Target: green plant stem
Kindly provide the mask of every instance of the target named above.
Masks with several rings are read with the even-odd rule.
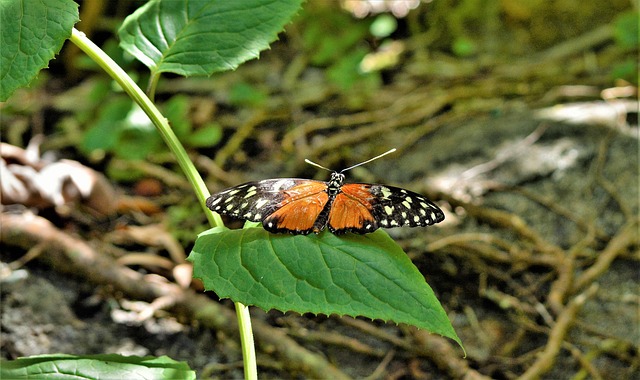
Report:
[[[254,366],[246,365],[244,367],[244,371],[245,379],[250,380],[257,380],[257,369],[255,365],[256,359],[253,336],[251,328],[251,321],[248,306],[245,305],[239,302],[235,302],[236,316],[238,320],[239,331],[242,344],[242,352],[244,363],[254,363]]]
[[[157,71],[153,70],[149,79],[149,84],[148,84],[146,93],[151,101],[154,101],[155,93],[156,88],[159,81],[160,75]]]
[[[215,227],[224,225],[219,215],[210,211],[205,204],[205,200],[210,194],[202,178],[189,158],[186,151],[171,128],[168,121],[160,112],[149,98],[126,73],[123,69],[104,52],[81,32],[74,28],[70,40],[105,70],[144,111],[159,131],[165,142],[175,156],[178,163],[195,191],[198,202],[203,209],[211,226]],[[236,302],[236,308],[243,354],[246,379],[252,380],[257,378],[255,350],[250,318],[247,306]]]
[[[75,44],[104,69],[143,110],[151,120],[176,158],[179,165],[194,189],[199,202],[212,226],[224,226],[220,216],[213,213],[205,206],[205,200],[209,196],[209,192],[202,178],[197,171],[177,137],[173,132],[167,120],[148,97],[126,73],[121,67],[81,32],[74,28],[70,40]]]

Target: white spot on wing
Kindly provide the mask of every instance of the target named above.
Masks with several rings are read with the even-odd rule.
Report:
[[[391,192],[388,188],[384,187],[380,187],[380,190],[384,199],[388,198],[391,194]]]
[[[256,194],[256,188],[255,186],[251,186],[248,190],[247,193],[244,197],[244,199],[246,199],[252,197]]]
[[[255,205],[255,208],[258,209],[262,208],[263,206],[269,202],[268,199],[261,199],[257,201]]]

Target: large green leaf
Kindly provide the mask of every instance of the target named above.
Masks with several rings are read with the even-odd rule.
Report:
[[[164,0],[151,0],[126,19],[119,32],[122,48],[129,52],[155,72],[171,72],[185,76],[196,75],[210,75],[215,72],[234,69],[247,60],[258,57],[260,51],[268,48],[268,44],[276,39],[277,35],[291,19],[300,7],[302,0],[243,0],[239,1],[219,0],[196,0],[186,1]]]
[[[126,356],[112,354],[80,356],[61,354],[54,354],[50,355],[40,355],[18,359],[11,361],[4,361],[0,363],[0,379],[41,379],[48,378],[76,380],[81,379],[128,379],[132,380],[139,379],[195,379],[195,374],[185,362],[179,362],[165,356],[159,357],[148,357]]]
[[[78,20],[78,6],[73,0],[1,0],[0,5],[0,101],[6,101],[15,90],[29,84],[37,75],[40,70],[48,66],[48,62],[59,52],[65,40],[70,37],[73,26]]]
[[[386,233],[380,230],[366,235],[349,234],[338,236],[325,232],[318,235],[300,236],[270,234],[262,228],[249,228],[241,230],[229,230],[225,228],[214,228],[200,234],[189,257],[194,264],[194,276],[202,280],[206,289],[215,291],[218,296],[267,310],[274,309],[289,311],[359,316],[410,324],[439,334],[461,343],[448,319],[447,315],[424,278],[402,250]]]

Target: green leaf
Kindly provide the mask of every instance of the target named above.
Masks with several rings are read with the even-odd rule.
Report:
[[[188,137],[186,141],[189,146],[196,147],[210,147],[215,145],[221,140],[223,135],[222,128],[219,124],[215,123],[211,123],[197,129]]]
[[[194,0],[188,1],[160,0],[151,0],[126,19],[119,32],[122,47],[155,72],[172,72],[183,76],[198,75],[210,75],[215,72],[235,69],[239,64],[259,56],[260,51],[268,48],[268,44],[276,39],[277,35],[290,20],[300,7],[302,0],[244,0],[240,1],[218,0]]]
[[[188,137],[192,130],[192,126],[190,122],[188,113],[189,111],[189,98],[185,95],[175,95],[162,106],[165,116],[170,122],[171,127],[179,139],[183,140]]]
[[[265,91],[242,81],[241,83],[234,84],[230,91],[228,100],[230,104],[241,106],[251,106],[258,107],[264,105],[268,98],[268,93]]]
[[[92,126],[88,129],[83,137],[81,148],[85,153],[89,153],[95,150],[103,150],[108,151],[114,148],[118,141],[122,129],[127,116],[131,110],[133,104],[130,98],[122,97],[118,97],[112,100],[109,100],[99,108],[99,113],[97,119],[89,124]]]
[[[369,23],[361,20],[355,20],[350,16],[343,13],[338,13],[330,10],[321,12],[316,11],[312,14],[305,14],[303,36],[303,46],[310,56],[312,64],[317,65],[329,65],[343,59],[343,56],[351,52],[358,47],[363,48],[362,42],[366,38],[368,33]],[[331,34],[326,32],[331,30]]]
[[[139,106],[134,104],[126,119],[121,131],[118,137],[118,141],[114,148],[114,152],[120,157],[127,159],[144,159],[150,153],[161,150],[164,146],[161,137],[149,118]]]
[[[349,234],[337,236],[328,232],[306,236],[279,235],[271,234],[261,228],[249,228],[241,230],[229,230],[225,228],[214,228],[200,234],[189,257],[194,264],[194,277],[202,279],[205,289],[214,291],[218,296],[248,305],[255,305],[265,310],[274,309],[289,311],[359,316],[413,325],[450,338],[462,345],[448,319],[447,315],[424,278],[402,250],[386,233],[380,230],[370,234],[362,235]]]
[[[398,24],[396,18],[388,14],[382,14],[377,16],[373,22],[370,27],[370,31],[372,35],[378,38],[385,38],[389,36],[397,30]]]
[[[148,117],[139,106],[126,97],[119,97],[105,103],[100,109],[99,114],[96,120],[84,135],[81,147],[85,153],[90,153],[95,150],[102,150],[115,153],[118,157],[126,159],[144,159],[148,154],[162,150],[163,145],[161,137]]]
[[[633,49],[638,47],[639,41],[639,30],[637,10],[626,12],[618,16],[614,23],[614,36],[617,43],[622,47],[628,49]]]
[[[78,6],[73,0],[14,0],[10,1],[2,0],[0,6],[0,101],[6,101],[15,90],[32,82],[36,77],[40,70],[48,66],[48,62],[59,52],[65,40],[69,38],[74,24],[79,20],[78,13]]]
[[[0,366],[0,379],[39,379],[48,378],[76,380],[81,379],[181,379],[195,379],[195,374],[185,362],[179,362],[165,356],[159,357],[150,357],[124,356],[113,354],[80,356],[60,354],[40,355],[18,359],[11,361],[1,361]]]
[[[471,56],[476,53],[477,49],[477,45],[472,39],[465,37],[459,37],[454,40],[452,47],[453,52],[460,57],[467,57]]]

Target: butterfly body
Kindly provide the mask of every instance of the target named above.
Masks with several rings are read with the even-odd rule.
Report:
[[[440,222],[445,218],[440,208],[424,197],[408,190],[384,185],[361,183],[344,183],[344,173],[333,172],[328,182],[295,178],[270,179],[242,184],[212,195],[207,199],[206,206],[213,211],[233,217],[261,223],[266,230],[275,233],[308,234],[312,232],[319,233],[327,227],[334,235],[349,232],[363,234],[375,231],[378,227],[427,226]]]

